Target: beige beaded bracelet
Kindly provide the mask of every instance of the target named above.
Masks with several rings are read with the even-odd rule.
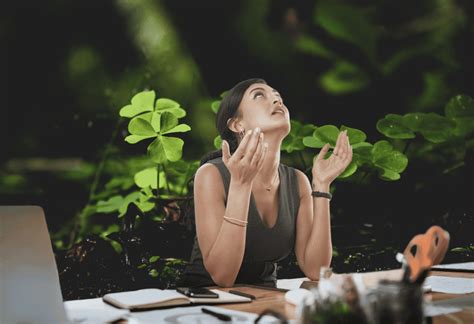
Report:
[[[225,216],[222,218],[228,222],[232,224],[237,225],[242,227],[246,227],[248,223],[247,221],[240,220],[238,219]]]

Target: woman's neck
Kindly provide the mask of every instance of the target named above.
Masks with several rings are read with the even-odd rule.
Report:
[[[280,162],[280,158],[281,140],[277,141],[278,140],[266,139],[266,137],[264,141],[268,143],[268,148],[264,159],[262,168],[258,175],[256,176],[256,180],[260,183],[266,186],[270,186],[276,182],[275,178],[277,177],[278,169]]]

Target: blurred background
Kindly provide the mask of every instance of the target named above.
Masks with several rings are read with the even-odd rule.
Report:
[[[61,271],[64,290],[68,270],[74,272],[74,262],[87,262],[69,251],[82,243],[82,252],[89,251],[93,261],[111,251],[124,254],[124,236],[112,240],[109,235],[132,227],[138,231],[145,218],[158,230],[143,235],[148,254],[136,261],[153,280],[158,280],[174,269],[166,285],[179,275],[178,267],[187,261],[193,236],[191,216],[185,218],[190,196],[189,182],[201,156],[214,149],[216,133],[212,106],[224,91],[243,79],[261,77],[281,93],[296,125],[282,156],[283,162],[306,171],[318,150],[301,140],[322,125],[347,126],[363,132],[369,144],[384,140],[407,161],[390,177],[380,175],[374,165],[360,163],[356,173],[337,181],[332,189],[335,197],[331,205],[334,250],[333,267],[336,272],[375,270],[397,267],[395,253],[402,250],[413,235],[423,232],[431,225],[438,224],[451,232],[451,245],[445,261],[468,261],[473,259],[473,147],[474,43],[473,2],[468,0],[375,1],[371,0],[336,1],[318,0],[173,1],[169,0],[63,1],[11,1],[0,11],[0,94],[1,98],[0,159],[0,204],[36,204],[44,208]],[[118,114],[135,94],[145,90],[154,90],[157,98],[173,98],[187,113],[180,121],[190,126],[190,131],[177,134],[184,142],[181,160],[158,164],[147,156],[147,140],[131,145],[124,140],[129,134],[126,118]],[[411,128],[388,114],[430,117],[426,127]],[[92,288],[80,295],[75,285],[66,293],[71,298],[88,297],[121,285],[110,278],[108,288]],[[279,277],[301,276],[291,255],[279,268]],[[147,167],[156,168],[150,185],[141,183],[136,173]],[[84,277],[82,287],[91,287],[98,279]],[[385,130],[392,124],[403,130],[395,134]],[[297,133],[295,128],[308,125],[310,132]],[[131,198],[127,195],[138,192],[146,198]],[[160,197],[160,189],[169,195]]]

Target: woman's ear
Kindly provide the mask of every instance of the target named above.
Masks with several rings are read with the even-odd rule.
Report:
[[[238,118],[231,118],[227,121],[227,125],[230,130],[235,133],[239,133],[245,130],[241,122]]]

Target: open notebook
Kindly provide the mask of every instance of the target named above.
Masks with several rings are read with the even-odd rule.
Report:
[[[220,296],[217,298],[196,298],[188,297],[174,290],[163,290],[152,288],[126,292],[110,293],[103,296],[103,300],[108,303],[117,307],[132,310],[141,310],[155,308],[174,306],[193,304],[213,304],[250,302],[253,301],[249,298],[236,295],[217,289],[210,289]]]

